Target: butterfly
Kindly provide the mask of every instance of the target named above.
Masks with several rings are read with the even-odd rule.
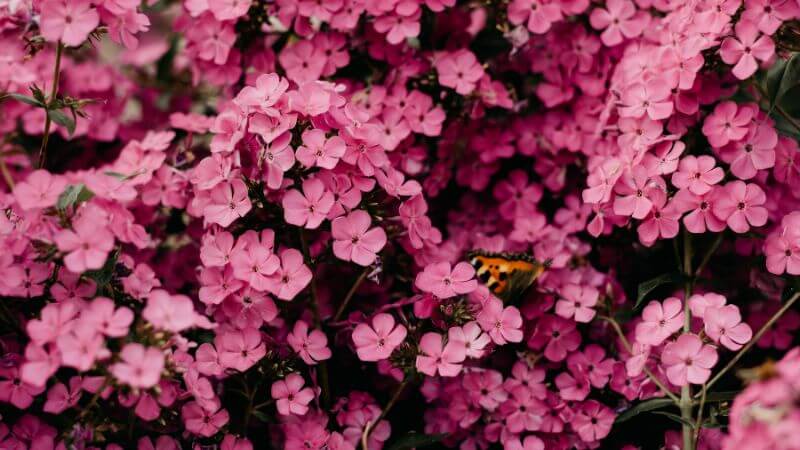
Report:
[[[520,297],[544,271],[549,264],[549,260],[543,263],[537,261],[531,256],[525,253],[489,252],[479,249],[468,252],[467,258],[476,271],[478,279],[484,283],[493,294],[505,302],[509,302]]]

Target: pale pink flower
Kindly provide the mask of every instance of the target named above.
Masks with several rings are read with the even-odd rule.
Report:
[[[683,301],[675,297],[669,297],[661,303],[655,300],[650,302],[642,311],[642,321],[636,327],[636,341],[648,345],[655,346],[660,344],[674,333],[683,327],[684,323]]]
[[[20,207],[26,210],[51,207],[55,205],[59,197],[67,185],[66,180],[59,176],[54,176],[45,170],[37,170],[30,173],[26,179],[15,186],[14,195]]]
[[[699,337],[693,334],[685,333],[678,337],[676,341],[666,344],[661,356],[661,361],[664,366],[668,381],[677,386],[685,386],[689,384],[704,384],[710,376],[711,370],[717,361],[718,356],[714,347],[703,343]]]
[[[422,291],[431,293],[440,298],[449,298],[454,296],[467,294],[475,290],[477,286],[477,281],[475,278],[475,270],[471,265],[465,262],[459,262],[452,270],[449,262],[440,262],[427,265],[423,271],[417,274],[415,281],[415,286]]]
[[[328,339],[324,332],[314,329],[309,334],[309,329],[308,324],[301,320],[296,322],[292,332],[287,335],[286,340],[292,349],[297,352],[306,364],[314,365],[321,361],[329,359],[332,353],[328,346]]]
[[[444,337],[437,333],[429,332],[422,336],[419,346],[420,352],[416,359],[416,367],[419,372],[431,376],[438,374],[444,377],[453,377],[460,373],[466,354],[465,347],[454,342],[450,342],[443,344]]]
[[[279,414],[286,416],[293,415],[303,416],[308,412],[308,405],[315,396],[311,387],[303,387],[305,382],[300,374],[294,373],[290,373],[285,379],[276,381],[271,387],[271,397],[276,400],[276,406]]]
[[[302,187],[303,193],[293,189],[287,191],[282,200],[282,205],[284,209],[284,219],[290,224],[298,226],[302,226],[309,229],[316,229],[326,217],[328,213],[333,206],[335,201],[334,195],[326,189],[324,184],[320,179],[314,178],[304,180]]]
[[[704,329],[707,335],[716,342],[733,351],[741,349],[753,336],[752,330],[747,323],[742,322],[741,314],[738,307],[734,305],[726,305],[718,307],[707,307],[704,312]]]
[[[61,41],[65,45],[71,47],[78,47],[87,39],[89,35],[99,24],[99,16],[97,11],[89,0],[46,0],[40,4],[41,14],[39,28],[42,35],[45,39],[51,42]]]
[[[509,342],[521,342],[523,335],[521,328],[523,323],[522,317],[518,309],[513,306],[508,306],[504,308],[501,300],[495,297],[490,297],[484,304],[476,319],[481,328],[489,335],[493,342],[499,345],[503,345]]]
[[[109,370],[117,380],[134,388],[148,389],[158,384],[165,365],[165,360],[163,352],[157,348],[151,347],[146,347],[137,343],[126,344],[120,353],[120,361],[112,364]]]

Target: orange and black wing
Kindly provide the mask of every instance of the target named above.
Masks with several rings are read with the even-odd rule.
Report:
[[[475,269],[478,279],[485,284],[494,295],[507,302],[520,298],[523,294],[544,271],[545,265],[538,262],[527,254],[509,253],[493,253],[476,250],[468,254],[469,261]]]

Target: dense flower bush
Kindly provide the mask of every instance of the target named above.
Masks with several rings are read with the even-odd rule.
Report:
[[[800,449],[800,350],[792,349],[800,323],[800,107],[800,2],[786,0],[178,0],[0,0],[0,449],[314,449],[503,448],[511,450],[620,448],[719,449]],[[472,255],[499,257],[518,271],[505,273]]]

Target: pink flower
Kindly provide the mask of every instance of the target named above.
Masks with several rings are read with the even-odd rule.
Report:
[[[734,181],[725,185],[724,190],[719,196],[714,205],[713,212],[720,220],[724,220],[732,230],[738,233],[748,232],[751,226],[758,227],[764,225],[768,218],[768,213],[764,205],[766,201],[766,193],[756,184],[747,184],[742,181]]]
[[[189,402],[182,407],[181,413],[187,430],[198,435],[208,437],[215,435],[229,420],[229,415],[227,411],[223,409],[216,411],[208,411],[200,406],[197,402]]]
[[[725,297],[716,293],[710,292],[703,294],[694,294],[689,299],[689,306],[694,317],[704,318],[705,311],[710,308],[718,308],[724,306],[727,301]]]
[[[301,320],[296,322],[292,332],[287,335],[286,340],[293,350],[298,353],[306,364],[313,365],[320,361],[329,359],[332,354],[331,350],[327,347],[328,341],[327,337],[324,332],[317,330],[312,330],[309,334],[308,329],[308,324]]]
[[[520,342],[523,336],[522,329],[522,317],[518,309],[513,306],[503,307],[502,301],[495,297],[490,297],[483,306],[476,319],[481,328],[491,337],[492,341],[499,345],[503,345],[509,342]]]
[[[326,169],[333,169],[337,164],[339,160],[345,154],[346,148],[344,140],[339,135],[326,138],[325,131],[318,129],[305,130],[302,135],[303,145],[297,148],[296,154],[297,160],[307,167],[312,167],[317,166]]]
[[[519,25],[525,22],[528,29],[532,32],[538,34],[544,34],[549,30],[554,22],[560,21],[563,17],[559,3],[542,0],[513,0],[508,6],[508,17],[512,24]]]
[[[528,346],[534,349],[540,349],[544,348],[544,356],[551,361],[561,361],[565,359],[569,353],[577,349],[581,342],[581,336],[577,329],[574,321],[564,319],[558,316],[546,315],[539,320],[533,334],[528,341]]]
[[[754,109],[748,106],[744,106],[740,107],[735,103],[731,101],[723,101],[716,106],[712,114],[707,117],[703,125],[702,130],[703,134],[707,137],[712,147],[719,148],[727,144],[731,141],[737,141],[743,139],[747,134],[749,125],[754,116]]]
[[[365,361],[378,361],[388,358],[397,346],[403,342],[407,334],[406,328],[402,325],[398,324],[396,326],[393,316],[385,313],[378,313],[372,320],[372,326],[362,323],[356,326],[352,334],[352,338],[355,345],[357,354],[360,360]]]
[[[669,297],[661,303],[657,301],[652,301],[642,310],[642,317],[643,321],[636,325],[636,341],[640,343],[655,346],[660,344],[677,331],[683,327],[684,321],[683,302],[679,299],[675,297]]]
[[[253,0],[208,0],[208,6],[216,19],[220,21],[233,20],[245,15],[248,11]]]
[[[269,277],[267,289],[279,299],[288,301],[291,300],[309,284],[312,278],[312,271],[304,264],[303,255],[297,249],[284,249],[280,255],[281,265],[275,273]]]
[[[717,353],[714,347],[703,343],[699,337],[693,334],[685,333],[678,337],[677,341],[666,344],[661,356],[661,361],[664,366],[668,381],[677,386],[685,386],[690,383],[695,384],[704,384],[710,376],[711,370],[716,363],[718,358]]]
[[[142,317],[156,327],[172,332],[178,333],[195,325],[196,321],[196,315],[192,301],[187,296],[181,295],[170,295],[167,291],[160,289],[152,291],[148,296],[147,304],[142,312]]]
[[[615,416],[614,412],[609,408],[594,400],[588,400],[578,408],[572,422],[572,426],[584,442],[595,442],[607,436],[614,422]]]
[[[87,371],[93,366],[96,360],[107,358],[111,354],[105,346],[105,340],[102,335],[92,328],[87,326],[73,326],[69,332],[60,335],[56,342],[59,351],[60,351],[62,364],[68,367],[72,367],[80,371]]]
[[[333,193],[327,190],[323,182],[320,179],[314,178],[304,180],[302,184],[303,194],[294,189],[287,191],[282,200],[282,205],[284,209],[284,215],[286,222],[293,225],[300,226],[310,229],[316,229],[323,221],[334,204],[335,200]]]
[[[134,388],[148,389],[158,384],[165,365],[165,360],[163,352],[157,348],[151,347],[146,347],[137,343],[132,343],[124,346],[120,354],[120,361],[113,364],[109,369],[110,371],[119,382],[124,383]]]
[[[295,373],[291,373],[283,380],[276,381],[271,387],[271,397],[276,400],[276,406],[279,414],[286,416],[293,415],[301,416],[306,414],[308,410],[308,405],[314,397],[314,393],[311,387],[303,387],[305,382],[299,374]]]
[[[89,0],[45,0],[41,5],[40,32],[45,39],[52,42],[60,41],[65,45],[71,47],[78,47],[87,39],[89,35],[99,24],[99,16],[97,11]]]
[[[110,251],[114,248],[114,236],[109,230],[104,220],[95,217],[91,217],[87,214],[73,221],[72,229],[65,229],[58,232],[55,237],[55,242],[59,249],[68,253],[64,258],[64,263],[67,269],[74,273],[79,274],[87,270],[94,270],[102,268]]]
[[[373,263],[377,257],[377,253],[386,245],[387,238],[384,230],[380,227],[369,228],[371,223],[369,214],[362,210],[356,210],[345,216],[341,216],[333,220],[332,224],[333,250],[335,256],[346,261],[351,261],[363,266],[367,266]]]
[[[24,182],[18,183],[14,190],[14,195],[18,203],[23,209],[27,210],[51,207],[55,205],[59,197],[64,190],[67,184],[66,180],[59,176],[52,176],[47,170],[37,170],[30,173]]]
[[[593,28],[599,30],[604,30],[599,37],[606,46],[614,46],[621,43],[626,38],[630,39],[636,37],[641,34],[648,22],[646,15],[636,15],[637,9],[633,2],[626,0],[608,0],[605,4],[606,9],[598,8],[593,9],[589,17],[590,23]]]
[[[252,206],[248,196],[247,187],[243,181],[237,178],[227,183],[220,183],[211,191],[209,204],[204,207],[203,214],[206,220],[224,227],[228,226],[237,219],[242,217],[250,211]]]
[[[462,368],[462,364],[466,355],[464,347],[452,342],[443,345],[443,336],[437,333],[429,332],[422,336],[419,346],[420,352],[416,359],[416,367],[419,372],[431,376],[438,374],[444,377],[452,377],[458,375]]]
[[[742,322],[741,316],[738,307],[734,305],[727,305],[718,307],[707,307],[704,312],[704,329],[707,335],[716,342],[733,351],[737,351],[752,338],[753,333],[748,324]]]
[[[636,219],[641,219],[645,218],[652,208],[653,204],[650,198],[649,190],[660,189],[660,186],[649,177],[646,170],[643,166],[637,165],[630,172],[626,172],[617,184],[615,190],[619,194],[614,201],[614,213],[619,215],[630,216]]]
[[[528,435],[523,438],[517,437],[507,440],[504,444],[504,450],[545,450],[545,444],[540,438],[535,435]]]
[[[599,292],[594,288],[570,283],[561,289],[561,297],[555,305],[555,311],[557,315],[566,318],[574,318],[575,322],[589,323],[594,317],[596,312],[592,307],[596,305],[599,297]]]
[[[274,106],[276,105],[288,88],[289,84],[287,80],[274,73],[260,75],[256,80],[256,86],[245,86],[237,95],[235,101],[239,106],[244,108],[251,107],[255,108],[260,112],[269,116],[277,117],[281,114]]]
[[[622,95],[622,105],[619,109],[620,116],[625,117],[641,117],[646,114],[650,118],[654,120],[660,120],[668,118],[672,114],[673,108],[670,87],[662,78],[652,78],[646,83],[638,83],[625,89]]]
[[[295,44],[285,46],[279,56],[279,62],[286,72],[287,77],[298,84],[301,84],[318,80],[322,75],[323,70],[326,64],[326,58],[322,50],[316,47],[310,40],[298,40]]]
[[[0,397],[0,401],[10,403],[17,408],[24,410],[31,406],[35,397],[42,393],[45,388],[44,383],[40,386],[35,386],[27,383],[20,378],[19,370],[14,367],[9,368],[0,368]]]
[[[689,155],[680,160],[678,171],[674,172],[671,179],[673,185],[680,189],[686,188],[695,195],[701,196],[711,191],[711,187],[721,181],[724,177],[724,172],[722,168],[715,166],[716,162],[713,157],[705,155],[697,157]]]
[[[274,140],[265,144],[260,153],[260,159],[263,160],[266,166],[266,174],[261,176],[266,182],[269,189],[278,190],[283,183],[284,173],[293,167],[295,162],[295,154],[290,146],[291,138],[291,133],[285,132]]]
[[[778,275],[783,274],[785,271],[791,275],[800,275],[800,231],[800,212],[793,212],[783,217],[780,228],[768,236],[764,245],[764,252],[767,258],[766,265],[767,269],[772,273]]]
[[[230,330],[217,335],[215,339],[215,345],[219,353],[219,361],[222,366],[244,372],[258,362],[266,353],[266,348],[262,340],[260,332],[256,329],[252,328],[248,328],[241,330]]]
[[[98,330],[105,335],[111,337],[122,337],[128,334],[129,328],[134,319],[134,314],[131,309],[123,306],[116,309],[113,300],[106,297],[97,297],[81,312],[81,321],[89,325]]]
[[[475,290],[478,281],[474,279],[475,271],[471,265],[465,262],[459,262],[451,271],[451,265],[447,262],[440,262],[427,265],[422,272],[418,273],[415,282],[415,286],[422,291],[431,293],[440,298],[449,298],[454,296],[467,294]]]
[[[267,245],[257,242],[242,248],[235,248],[231,253],[230,262],[235,277],[246,282],[254,289],[258,291],[264,291],[268,289],[271,284],[270,278],[280,267],[280,258],[272,252],[272,242]]]
[[[758,68],[757,60],[766,61],[772,57],[775,51],[774,43],[769,36],[761,35],[756,25],[746,20],[740,20],[735,26],[736,37],[727,37],[720,46],[720,55],[723,61],[728,64],[735,64],[732,70],[733,75],[742,80],[746,79],[755,73]]]
[[[53,414],[58,414],[76,405],[82,396],[82,380],[79,376],[70,377],[69,387],[60,382],[55,384],[48,390],[47,399],[43,407],[43,411]]]
[[[744,140],[730,143],[719,151],[721,159],[731,165],[731,172],[740,179],[747,180],[756,176],[760,170],[770,169],[775,165],[776,155],[775,149],[778,143],[778,135],[774,128],[768,123],[752,124]]]
[[[448,340],[454,342],[458,343],[466,349],[466,356],[472,358],[479,358],[484,355],[486,348],[491,341],[490,337],[484,333],[477,322],[472,321],[465,324],[461,327],[452,327],[448,329]]]
[[[463,49],[456,52],[443,54],[437,58],[434,64],[438,73],[439,83],[443,86],[455,89],[458,94],[467,95],[471,93],[475,88],[478,82],[484,76],[484,70],[477,60],[474,54],[468,50]]]

